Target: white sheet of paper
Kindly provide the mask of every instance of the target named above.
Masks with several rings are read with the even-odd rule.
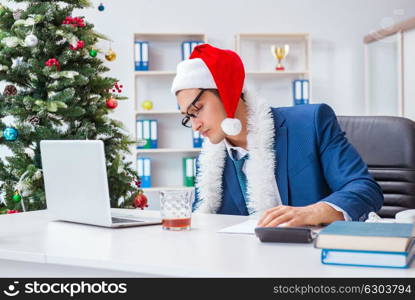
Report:
[[[259,220],[260,219],[249,219],[250,220],[230,226],[217,231],[219,233],[242,234],[255,234],[255,229]],[[321,226],[305,226],[303,227],[308,227],[310,228],[317,233],[323,228],[325,227]],[[280,225],[280,226],[284,224],[284,223]]]
[[[258,219],[251,219],[244,222],[228,227],[222,229],[218,231],[218,233],[222,233],[241,234],[255,234],[255,228],[258,222]]]

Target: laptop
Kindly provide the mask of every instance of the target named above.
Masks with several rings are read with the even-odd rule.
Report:
[[[44,180],[47,207],[51,216],[59,220],[114,228],[161,224],[161,219],[142,217],[131,217],[131,212],[129,213],[130,217],[119,214],[115,215],[111,211],[104,147],[104,143],[100,140],[41,140],[40,146]]]

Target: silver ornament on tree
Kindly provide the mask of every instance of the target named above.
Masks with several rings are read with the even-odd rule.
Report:
[[[27,36],[26,35],[25,41],[25,45],[28,47],[33,47],[37,46],[38,42],[38,38],[32,33]]]

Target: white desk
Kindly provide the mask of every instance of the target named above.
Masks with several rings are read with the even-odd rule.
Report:
[[[320,250],[316,249],[310,244],[292,244],[262,243],[253,235],[231,234],[216,233],[217,230],[245,221],[248,217],[202,214],[194,214],[192,220],[192,230],[183,232],[162,231],[161,226],[138,227],[119,229],[111,229],[56,221],[52,221],[47,210],[0,216],[0,277],[87,277],[91,276],[106,277],[130,276],[216,277],[415,277],[415,266],[409,269],[394,269],[328,266],[320,263]],[[158,211],[144,211],[132,210],[134,214],[158,217]]]

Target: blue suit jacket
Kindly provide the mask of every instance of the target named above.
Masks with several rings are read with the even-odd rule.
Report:
[[[352,220],[365,220],[369,212],[379,210],[383,204],[383,195],[380,187],[368,172],[367,167],[353,146],[348,142],[337,121],[334,111],[327,104],[311,104],[291,107],[271,108],[275,125],[275,142],[274,146],[276,163],[275,176],[283,205],[298,206],[304,206],[321,201],[333,203],[348,213]],[[227,156],[222,179],[223,187],[222,204],[217,214],[248,215],[248,213],[231,158]],[[196,196],[195,207],[198,201]]]

